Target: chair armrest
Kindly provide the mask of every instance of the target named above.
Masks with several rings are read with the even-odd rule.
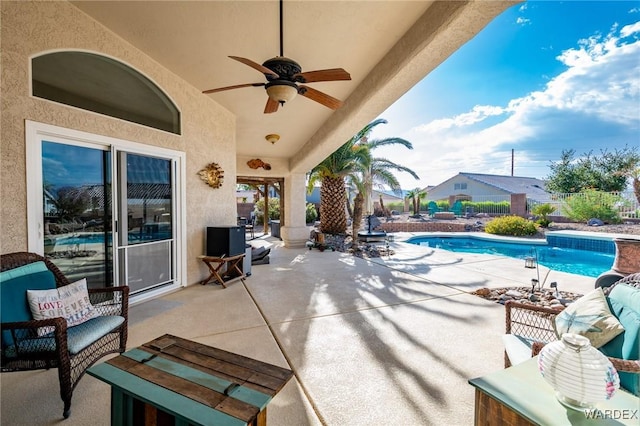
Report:
[[[556,331],[553,329],[551,321],[554,321],[556,316],[565,308],[553,308],[529,304],[526,304],[508,300],[505,304],[505,329],[507,334],[516,334],[532,338],[532,339],[546,342],[557,339],[553,338],[549,340],[548,332],[552,332],[554,336]],[[538,340],[535,336],[540,337]],[[521,334],[524,330],[525,334]]]
[[[120,286],[116,287],[92,288],[88,289],[89,297],[92,304],[100,315],[118,315],[123,316],[126,320],[128,317],[129,286]]]
[[[607,357],[612,363],[616,370],[620,372],[627,372],[631,373],[640,374],[640,360],[626,360],[617,358]]]
[[[15,343],[14,348],[16,356],[20,357],[23,354],[32,354],[38,352],[57,352],[58,361],[61,362],[60,358],[62,354],[67,354],[68,350],[67,339],[67,323],[65,319],[60,317],[46,319],[15,322],[6,322],[0,324],[0,330],[10,332]],[[38,336],[38,329],[43,327],[54,327],[53,333],[45,336]],[[53,337],[55,342],[55,347],[51,347],[51,337]]]
[[[530,346],[534,351],[537,343],[541,344],[540,348],[549,342],[557,340],[557,336],[553,327],[556,315],[564,308],[557,309],[530,304],[526,304],[508,300],[505,304],[505,334],[518,336],[519,340]],[[511,366],[512,362],[507,351],[505,349],[505,367]]]
[[[531,355],[532,357],[537,356],[545,345],[544,343],[540,342],[535,342],[532,344],[531,351]]]
[[[626,360],[618,358],[608,357],[609,360],[618,372],[626,372],[640,374],[640,360]],[[545,344],[541,342],[535,342],[532,346],[532,357],[538,355],[541,351]]]

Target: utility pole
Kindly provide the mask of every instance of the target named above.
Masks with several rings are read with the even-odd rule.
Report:
[[[514,174],[514,149],[512,149],[511,152],[511,175],[513,178]]]

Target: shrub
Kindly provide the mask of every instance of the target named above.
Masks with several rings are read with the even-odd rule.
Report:
[[[533,222],[518,216],[504,216],[493,219],[485,225],[485,232],[492,234],[514,236],[528,236],[535,235],[537,232],[536,226]]]
[[[538,204],[532,208],[532,213],[536,216],[540,216],[535,222],[542,227],[547,228],[551,222],[548,218],[548,215],[555,211],[555,207],[548,203]]]
[[[440,200],[441,201],[437,201],[436,203],[438,207],[441,211],[449,211],[449,202]]]
[[[271,220],[276,220],[280,218],[280,202],[279,198],[269,198],[269,211],[268,218]],[[262,198],[256,202],[254,206],[254,210],[256,217],[257,223],[263,223],[264,202],[264,198]]]
[[[621,202],[621,197],[608,193],[595,190],[588,190],[574,195],[566,199],[561,209],[565,215],[576,222],[585,222],[592,218],[596,218],[601,220],[606,223],[620,223],[621,219],[615,205]]]
[[[404,203],[398,202],[394,202],[392,203],[385,203],[385,207],[386,207],[390,210],[395,210],[399,212],[403,212],[404,210]]]
[[[317,220],[318,214],[315,205],[312,203],[307,203],[306,206],[306,211],[305,215],[307,224],[312,223],[313,223]]]
[[[479,213],[500,214],[506,214],[510,213],[510,201],[499,201],[501,202],[487,201],[475,202],[466,200],[462,202],[463,212],[472,212],[475,214]]]

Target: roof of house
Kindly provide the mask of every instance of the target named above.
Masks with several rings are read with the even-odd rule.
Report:
[[[546,190],[546,185],[544,181],[538,178],[514,176],[497,175],[459,172],[459,174],[436,186],[439,186],[449,181],[457,176],[462,176],[468,179],[488,185],[501,190],[509,194],[526,193],[528,197],[538,200],[544,200],[549,198],[549,194]]]
[[[374,196],[379,196],[377,195],[381,194],[386,197],[391,198],[396,198],[400,200],[404,200],[405,191],[400,191],[396,192],[389,190],[387,190],[373,189],[372,192]]]

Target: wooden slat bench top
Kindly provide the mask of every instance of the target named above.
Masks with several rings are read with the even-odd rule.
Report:
[[[171,335],[165,335],[89,369],[90,374],[133,396],[137,399],[195,424],[237,425],[266,423],[266,406],[294,374],[290,370],[216,348]],[[255,422],[259,416],[262,421]]]

